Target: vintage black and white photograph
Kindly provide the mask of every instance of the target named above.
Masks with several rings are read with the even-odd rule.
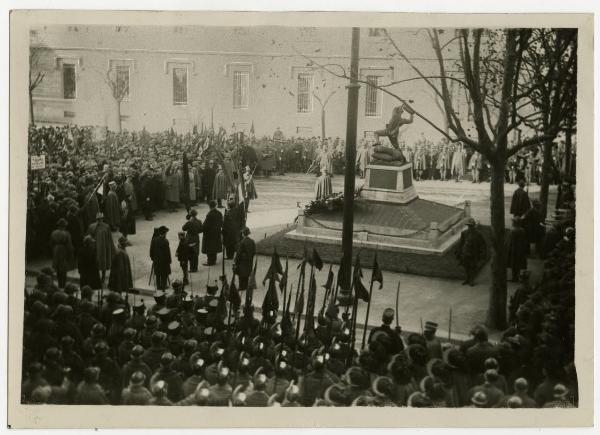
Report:
[[[20,222],[24,245],[24,288],[11,288],[11,297],[21,299],[19,404],[42,408],[55,405],[249,407],[575,408],[581,406],[576,358],[576,219],[578,199],[578,148],[593,146],[578,134],[578,76],[580,32],[578,25],[480,26],[370,26],[248,25],[115,22],[108,24],[37,22],[29,27],[27,128],[26,221]]]

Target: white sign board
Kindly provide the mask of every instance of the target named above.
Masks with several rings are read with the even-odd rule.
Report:
[[[45,155],[40,155],[38,156],[31,156],[30,158],[31,170],[40,170],[46,168]]]

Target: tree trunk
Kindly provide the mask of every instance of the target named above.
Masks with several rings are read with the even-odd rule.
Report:
[[[549,139],[545,139],[543,146],[543,154],[542,177],[541,184],[540,197],[541,209],[540,209],[542,221],[545,220],[547,213],[549,191],[549,187],[552,173],[552,152],[553,142]]]
[[[34,126],[35,126],[34,113],[33,105],[33,101],[32,90],[30,90],[29,93],[29,106],[30,124]]]
[[[325,135],[326,131],[325,130],[325,116],[326,118],[325,108],[326,107],[322,106],[321,119],[321,128],[322,140],[324,140],[326,136]]]
[[[487,318],[486,322],[488,327],[498,330],[506,329],[507,285],[506,257],[505,252],[505,215],[504,192],[505,163],[504,159],[496,156],[495,161],[491,162],[491,180],[490,191],[491,197],[490,206],[492,238],[491,270],[492,274],[492,280]]]
[[[571,164],[572,158],[571,154],[572,150],[572,118],[570,118],[565,134],[565,142],[564,171],[562,175],[564,180],[572,181]]]

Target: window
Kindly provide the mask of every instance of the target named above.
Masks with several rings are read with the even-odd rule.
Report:
[[[383,28],[369,28],[368,33],[369,37],[377,37],[384,36],[385,32],[385,29]]]
[[[380,95],[381,91],[371,85],[379,86],[380,82],[380,76],[369,75],[365,78],[369,85],[368,85],[366,89],[366,102],[365,115],[374,117],[381,115],[381,99]]]
[[[248,108],[249,102],[249,72],[243,71],[234,71],[233,76],[233,108],[236,109]]]
[[[312,89],[313,75],[310,73],[299,73],[298,76],[297,108],[297,113],[308,113],[312,111]]]
[[[173,68],[173,105],[187,105],[187,68]]]
[[[63,64],[63,99],[76,99],[76,87],[75,64]]]
[[[130,71],[129,66],[116,66],[116,83],[118,94],[123,96],[123,100],[128,100],[129,96],[129,85]]]

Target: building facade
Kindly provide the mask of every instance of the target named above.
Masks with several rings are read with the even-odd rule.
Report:
[[[158,131],[172,128],[180,133],[189,131],[195,126],[213,126],[271,136],[278,126],[285,136],[320,137],[324,128],[326,136],[345,137],[347,106],[347,79],[341,76],[349,73],[350,29],[337,28],[145,26],[64,26],[48,25],[31,30],[31,73],[43,72],[43,81],[33,90],[33,111],[36,124],[71,124],[103,126],[113,130],[118,128],[119,98],[121,127],[131,131],[141,130]],[[398,99],[366,83],[382,85],[415,77],[415,73],[405,61],[400,60],[379,29],[362,29],[360,49],[360,77],[362,81],[360,92],[358,127],[359,136],[367,136],[387,123]],[[389,90],[405,99],[439,126],[443,126],[443,116],[430,87],[422,80],[411,80],[390,86]],[[427,41],[413,30],[392,30],[391,34],[411,61],[427,74],[436,74],[437,62]],[[402,135],[402,140],[411,143],[423,136],[437,142],[440,134],[422,120],[416,119]]]

